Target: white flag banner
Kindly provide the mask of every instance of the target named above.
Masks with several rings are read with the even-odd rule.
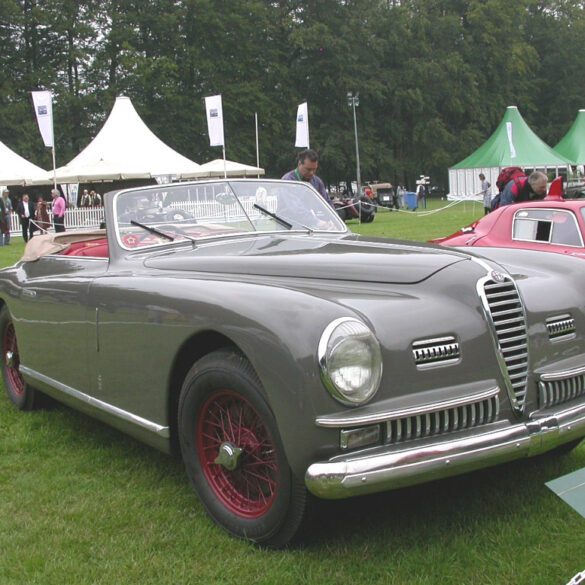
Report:
[[[513,130],[512,123],[507,121],[506,126],[507,134],[510,150],[510,157],[512,158],[516,158],[516,151],[513,142]]]
[[[35,112],[40,132],[46,147],[54,147],[53,119],[52,108],[52,95],[50,91],[34,91],[32,95]]]
[[[66,200],[68,204],[68,207],[76,207],[77,205],[78,194],[79,184],[75,183],[76,184],[60,184],[62,192],[66,195]]]
[[[225,146],[224,141],[223,115],[222,110],[222,102],[221,95],[205,97],[206,109],[210,146]]]
[[[296,134],[295,147],[299,147],[310,148],[309,137],[308,110],[308,105],[306,101],[298,106],[296,121]]]

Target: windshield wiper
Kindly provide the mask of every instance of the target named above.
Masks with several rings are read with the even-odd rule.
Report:
[[[151,227],[136,221],[132,219],[129,224],[137,226],[153,234],[157,235],[166,239],[170,241],[174,241],[175,239],[174,237],[166,233],[161,231],[156,228]]]
[[[197,243],[197,239],[185,233],[181,228],[177,228],[177,226],[173,226],[177,235],[173,236],[157,228],[152,227],[141,223],[134,220],[130,220],[130,224],[135,225],[144,229],[148,231],[153,234],[158,235],[162,237],[171,241],[175,241],[178,237],[183,238],[189,241],[193,244],[193,248],[195,248]]]
[[[293,225],[284,219],[273,213],[261,206],[254,202],[253,207],[259,210],[263,213],[271,217],[281,225],[288,229],[288,230],[292,229]]]

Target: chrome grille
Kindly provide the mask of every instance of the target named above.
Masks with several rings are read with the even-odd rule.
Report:
[[[504,275],[499,275],[499,282],[489,279],[483,280],[483,287],[484,297],[493,325],[501,360],[504,366],[509,390],[513,404],[518,410],[523,407],[526,397],[528,369],[528,342],[525,316],[523,306],[514,282]]]
[[[580,397],[585,396],[585,374],[581,374],[573,377],[554,381],[543,381],[539,382],[539,408],[547,408],[573,400]]]
[[[575,320],[571,317],[570,313],[556,317],[550,318],[546,320],[546,325],[550,340],[562,338],[568,336],[574,336],[576,332]]]
[[[453,336],[439,338],[415,341],[412,347],[413,357],[418,368],[421,369],[432,367],[435,365],[443,365],[456,362],[460,356],[460,349],[459,344]]]
[[[496,420],[499,410],[499,400],[497,395],[484,400],[447,409],[391,420],[386,423],[386,443],[399,443],[410,440],[423,438],[466,429],[490,423]]]

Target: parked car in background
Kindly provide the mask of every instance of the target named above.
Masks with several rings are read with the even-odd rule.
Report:
[[[309,493],[320,498],[343,498],[402,487],[549,451],[569,451],[585,436],[585,273],[576,259],[521,250],[482,249],[482,255],[431,245],[361,237],[350,232],[324,199],[306,183],[270,180],[220,180],[129,189],[105,194],[105,230],[41,235],[30,239],[21,262],[0,272],[0,337],[4,383],[9,400],[22,411],[40,407],[46,395],[79,409],[163,451],[180,453],[188,476],[210,517],[231,534],[273,547],[283,546],[301,533]],[[144,215],[145,201],[160,201],[165,214]]]
[[[375,219],[376,211],[377,211],[376,207],[366,195],[359,197],[351,197],[345,196],[333,198],[333,205],[337,213],[342,220],[345,221],[352,219],[360,219],[361,222],[366,223],[370,223]]]
[[[399,208],[399,203],[394,186],[390,183],[374,183],[370,185],[375,202],[380,206],[388,208]]]
[[[585,199],[575,200],[550,200],[527,202],[501,207],[468,226],[447,237],[439,238],[432,241],[447,246],[463,246],[520,248],[550,252],[585,258]]]

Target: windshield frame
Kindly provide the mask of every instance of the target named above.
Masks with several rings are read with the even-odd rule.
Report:
[[[263,234],[302,233],[332,234],[341,235],[350,231],[334,210],[309,183],[274,179],[232,179],[228,178],[205,181],[194,181],[173,183],[164,185],[152,185],[121,190],[115,193],[112,202],[113,227],[118,245],[126,251],[140,251],[151,248],[204,241],[220,238]],[[186,191],[190,198],[192,192],[199,194],[204,193],[203,201],[189,199],[189,204],[194,206],[218,202],[225,206],[231,205],[232,212],[237,211],[224,223],[216,220],[203,219],[195,214],[185,220],[185,236],[169,231],[170,235],[177,235],[174,240],[157,239],[144,230],[144,237],[135,231],[141,227],[130,226],[131,219],[152,228],[159,228],[162,233],[174,226],[180,229],[179,220],[166,217],[175,210],[166,204],[173,195]],[[290,196],[295,194],[304,201],[297,205],[296,212],[306,212],[305,223],[274,210],[273,214],[279,217],[270,217],[252,206],[259,198],[260,188],[266,193],[284,193]],[[145,200],[152,207],[128,210],[128,204]],[[150,213],[151,219],[146,221],[138,216],[141,211]],[[279,205],[281,195],[272,195],[273,205]],[[136,234],[135,241],[129,240],[128,233]],[[234,223],[242,225],[245,229],[233,228]],[[200,233],[201,229],[206,230],[213,225],[209,233]],[[160,218],[151,218],[160,211]],[[268,227],[258,230],[258,224]],[[225,196],[223,203],[217,196]],[[309,205],[303,207],[305,200]],[[227,210],[224,215],[231,216]],[[258,221],[261,215],[264,221]]]

